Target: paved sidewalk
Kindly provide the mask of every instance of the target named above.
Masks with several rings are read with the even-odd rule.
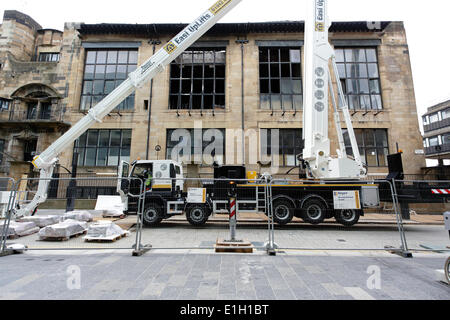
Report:
[[[405,259],[385,253],[360,253],[334,254],[326,252],[297,255],[288,252],[272,257],[263,254],[243,255],[184,253],[150,252],[141,257],[132,257],[129,251],[92,252],[79,251],[53,253],[32,252],[0,258],[0,299],[150,299],[179,300],[183,299],[254,300],[312,300],[316,299],[345,300],[372,300],[411,299],[450,300],[450,287],[436,280],[434,270],[443,268],[446,255],[438,254],[417,254],[414,259]],[[78,273],[80,288],[76,288],[77,278]]]

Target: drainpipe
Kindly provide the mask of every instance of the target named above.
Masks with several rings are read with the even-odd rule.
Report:
[[[148,105],[148,121],[147,134],[146,153],[146,160],[150,159],[149,158],[149,147],[150,139],[151,119],[152,102],[153,94],[153,80],[152,78],[150,85],[150,95]],[[156,46],[161,44],[161,40],[151,40],[149,43],[153,45],[153,55],[155,54]]]
[[[236,40],[236,44],[240,44],[241,52],[241,118],[242,140],[242,165],[245,165],[245,131],[244,133],[245,125],[244,103],[245,92],[244,91],[244,44],[248,44],[249,40],[245,39],[243,40]]]

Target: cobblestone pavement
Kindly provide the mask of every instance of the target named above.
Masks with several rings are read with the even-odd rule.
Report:
[[[355,252],[335,253],[322,251],[307,253],[286,251],[275,256],[268,256],[262,253],[249,254],[204,254],[193,250],[180,253],[154,250],[140,257],[132,257],[130,251],[111,250],[102,252],[86,251],[30,252],[0,258],[0,299],[141,299],[188,300],[195,299],[210,300],[263,300],[362,299],[392,300],[396,299],[450,300],[450,287],[436,280],[435,270],[442,269],[447,255],[434,253],[417,253],[413,259],[406,259],[386,253],[372,252],[359,253]]]

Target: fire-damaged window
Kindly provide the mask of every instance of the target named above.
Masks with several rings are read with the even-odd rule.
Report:
[[[362,161],[371,167],[387,167],[387,157],[389,153],[388,137],[386,129],[355,129],[355,134],[361,157]],[[346,149],[347,155],[353,156],[353,152],[351,146],[350,138],[346,129],[344,129],[344,138]]]
[[[296,156],[303,152],[302,129],[261,129],[260,135],[261,147],[261,158],[262,162],[267,162],[267,160],[271,161],[273,165],[277,165],[285,167],[298,166],[299,162]],[[277,136],[278,136],[278,145],[274,143]]]
[[[344,93],[348,101],[349,109],[358,110],[379,110],[383,109],[377,53],[376,48],[335,48],[336,60],[340,78]]]
[[[88,110],[93,107],[123,82],[127,78],[129,73],[133,71],[137,68],[138,54],[138,50],[87,50],[86,55],[80,110]],[[135,95],[133,93],[117,106],[116,110],[134,110]]]
[[[130,157],[131,139],[132,130],[89,130],[78,139],[75,142],[74,152],[78,152],[78,166],[118,166],[121,160],[125,161],[129,161]]]
[[[300,48],[295,48],[283,47],[279,48],[269,47],[260,47],[259,52],[260,92],[260,105],[261,109],[270,110],[281,110],[286,111],[302,109],[303,98],[302,93],[301,62],[301,52]]]
[[[170,95],[169,108],[178,110],[182,109],[187,110],[200,110],[225,109],[225,86],[226,48],[190,48],[182,54],[171,63],[170,74]]]

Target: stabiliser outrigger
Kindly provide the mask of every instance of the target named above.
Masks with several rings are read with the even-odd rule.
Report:
[[[301,160],[308,179],[300,183],[271,184],[273,191],[269,200],[263,191],[272,177],[265,174],[259,179],[254,179],[254,183],[243,183],[237,180],[237,212],[265,212],[264,201],[271,201],[275,220],[278,224],[287,224],[295,215],[313,224],[321,223],[325,219],[333,217],[342,224],[349,226],[355,224],[366,208],[379,206],[380,201],[393,202],[390,184],[365,183],[361,180],[366,178],[367,170],[361,159],[348,108],[337,70],[334,51],[328,40],[328,30],[331,24],[326,0],[310,0],[313,6],[305,26],[305,46],[303,134],[304,148]],[[138,68],[119,86],[89,111],[87,115],[33,160],[34,166],[40,170],[40,179],[37,192],[31,203],[15,212],[18,216],[31,214],[47,197],[47,191],[59,154],[92,126],[101,120],[128,96],[147,81],[153,78],[204,34],[221,18],[243,0],[219,0],[192,23],[185,28],[154,55]],[[130,177],[147,178],[138,174],[139,169],[150,165],[154,173],[158,170],[161,176],[153,178],[151,185],[145,193],[144,224],[153,225],[172,215],[186,213],[189,222],[196,225],[204,224],[212,213],[229,211],[227,193],[219,181],[205,183],[201,191],[202,200],[198,200],[198,190],[191,190],[194,200],[190,201],[189,191],[184,193],[182,165],[170,160],[155,161],[146,160],[134,162],[131,166],[123,163],[119,166],[118,189],[129,212],[134,212],[137,206],[128,195],[134,187],[125,179]],[[447,194],[440,194],[432,198],[434,186],[420,183],[420,191],[397,182],[396,195],[407,203],[443,201]],[[339,145],[336,157],[331,157],[330,148],[328,110],[330,96],[332,104]],[[215,178],[247,179],[245,167],[225,167],[215,169]],[[342,112],[349,136],[354,157],[347,156],[339,112]],[[400,179],[403,172],[391,170],[390,178]],[[332,80],[333,74],[337,85],[339,105],[336,100]]]

